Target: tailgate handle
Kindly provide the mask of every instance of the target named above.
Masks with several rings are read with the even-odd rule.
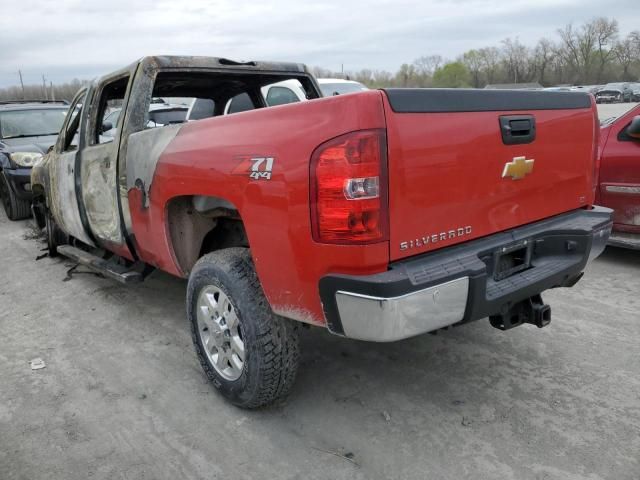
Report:
[[[535,117],[532,115],[512,115],[510,116],[500,116],[499,119],[503,143],[507,145],[532,143],[535,139],[536,135],[536,126]]]

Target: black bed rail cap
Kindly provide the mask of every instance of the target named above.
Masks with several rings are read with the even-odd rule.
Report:
[[[463,112],[506,111],[583,109],[591,108],[592,104],[591,94],[582,92],[531,91],[515,90],[454,89],[407,88],[390,88],[382,90],[386,93],[393,111],[397,113],[430,113]]]

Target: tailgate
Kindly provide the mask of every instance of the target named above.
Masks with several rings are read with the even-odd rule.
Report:
[[[389,160],[390,257],[395,260],[492,234],[585,206],[593,202],[593,161],[596,144],[597,114],[590,94],[568,92],[413,89],[388,89],[384,98],[387,127]]]

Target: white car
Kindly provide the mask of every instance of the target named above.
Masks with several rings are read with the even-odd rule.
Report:
[[[268,106],[272,106],[306,100],[305,94],[303,88],[297,80],[286,80],[262,88],[262,93]],[[366,86],[356,81],[333,78],[321,78],[316,80],[324,97],[352,93],[356,93],[368,90]]]
[[[356,93],[368,90],[368,88],[360,82],[349,80],[334,78],[325,78],[317,80],[322,92],[325,97],[336,95],[339,95],[351,93]]]

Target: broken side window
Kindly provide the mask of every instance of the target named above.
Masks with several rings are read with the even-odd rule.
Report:
[[[126,91],[129,80],[128,75],[102,86],[96,120],[92,123],[93,127],[90,137],[90,145],[112,142],[118,133],[118,122],[120,118]]]

